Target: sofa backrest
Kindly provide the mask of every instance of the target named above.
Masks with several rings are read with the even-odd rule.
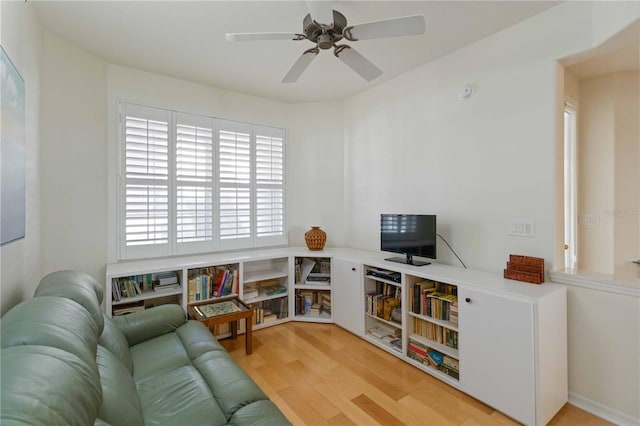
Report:
[[[104,297],[104,293],[101,285],[91,276],[85,273],[67,270],[51,272],[43,278],[40,282],[34,293],[34,297],[51,296],[61,297],[73,300],[83,306],[90,314],[98,327],[99,332],[98,334],[102,333],[104,325],[103,313],[100,306]]]
[[[92,370],[97,371],[96,361],[95,361],[98,337],[98,328],[90,314],[80,305],[72,300],[59,297],[44,296],[31,299],[21,303],[13,308],[2,317],[2,326],[0,330],[1,347],[5,348],[22,345],[37,345],[53,347],[73,354],[82,360]]]
[[[36,345],[19,345],[1,349],[1,353],[0,424],[5,425],[15,424],[44,425],[92,425],[96,419],[102,398],[102,390],[97,370],[91,367],[74,354],[55,347]]]
[[[75,424],[82,425],[93,424],[101,406],[102,390],[96,356],[99,329],[92,315],[79,303],[62,297],[42,296],[20,303],[3,316],[0,331],[1,352],[1,406],[0,424]]]

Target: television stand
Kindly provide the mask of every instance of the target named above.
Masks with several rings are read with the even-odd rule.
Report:
[[[431,264],[431,262],[429,262],[414,260],[412,255],[407,254],[406,257],[394,257],[386,258],[383,260],[389,261],[417,266],[423,266]]]

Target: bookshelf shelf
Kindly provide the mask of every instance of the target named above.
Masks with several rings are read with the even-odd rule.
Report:
[[[332,285],[328,284],[304,284],[296,283],[295,286],[296,289],[320,290],[330,290]]]
[[[131,274],[126,272],[107,276],[108,289],[106,303],[106,311],[108,315],[113,316],[126,314],[152,306],[168,303],[182,304],[183,288],[180,270],[161,270],[156,272],[148,272],[140,274]]]
[[[459,359],[459,354],[458,350],[442,344],[436,342],[428,339],[422,336],[415,334],[410,334],[409,337],[410,340],[414,340],[439,352],[450,356],[456,359]]]
[[[431,317],[419,314],[409,311],[408,314],[409,316],[417,318],[421,320],[436,324],[440,326],[457,332],[459,330],[458,329],[457,325],[452,325],[450,322],[436,319]]]
[[[451,377],[445,373],[429,365],[410,358],[406,358],[406,362],[427,373],[434,376],[443,381],[456,388],[460,388],[460,381]]]
[[[289,320],[289,293],[290,289],[289,266],[289,256],[278,257],[253,260],[249,260],[243,263],[242,298],[246,303],[254,309],[253,325],[255,329],[269,327]]]
[[[239,294],[239,263],[226,263],[224,264],[213,264],[206,266],[187,269],[187,304],[211,300],[215,300],[222,297]]]
[[[373,319],[377,322],[393,327],[393,328],[402,329],[402,325],[403,324],[392,321],[388,321],[382,318],[380,318],[375,315],[373,315],[369,313],[365,313],[365,315],[369,318]]]
[[[177,296],[182,294],[182,287],[177,289],[165,290],[159,290],[155,291],[152,289],[145,289],[142,295],[131,297],[124,298],[118,301],[113,301],[112,306],[116,306],[128,304],[152,299],[157,298],[171,296]]]
[[[364,331],[364,337],[374,344],[397,356],[402,357],[404,325],[403,318],[402,282],[396,282],[385,278],[385,276],[392,276],[400,278],[400,274],[392,271],[365,265],[364,270]]]
[[[303,320],[309,322],[330,322],[331,320],[331,314],[326,312],[322,312],[318,315],[304,314],[296,314],[295,319],[298,320]]]
[[[289,294],[285,293],[284,294],[266,295],[259,296],[251,298],[242,299],[245,303],[250,304],[271,300],[278,299],[284,297],[285,297]]]
[[[293,318],[297,320],[311,322],[333,322],[332,309],[333,298],[332,287],[332,258],[323,256],[314,257],[312,256],[298,256],[294,257],[293,268],[294,289],[291,310],[294,314]]]

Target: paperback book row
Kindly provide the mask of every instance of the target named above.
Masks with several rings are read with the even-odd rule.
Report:
[[[250,305],[254,310],[254,324],[268,324],[288,317],[288,297],[281,298],[267,300]]]
[[[376,281],[376,290],[367,293],[367,304],[366,309],[368,314],[389,321],[401,322],[401,317],[397,315],[394,315],[394,311],[399,312],[401,305],[401,288],[394,285],[378,281]]]
[[[116,278],[112,280],[112,301],[118,302],[124,299],[142,295],[144,291],[161,291],[181,288],[177,276],[174,272],[164,272],[156,274],[143,274]]]
[[[426,365],[441,371],[453,378],[459,381],[459,361],[456,359],[432,349],[425,345],[412,339],[409,339],[407,351],[407,356],[412,359]]]
[[[413,284],[412,312],[448,322],[453,325],[458,325],[458,310],[457,287],[451,285],[430,281],[423,281]]]
[[[320,316],[322,312],[329,314],[331,313],[331,293],[328,291],[304,290],[296,290],[295,297],[295,309],[296,315]]]
[[[210,267],[189,270],[188,285],[188,298],[189,302],[204,300],[216,297],[220,297],[232,294],[237,294],[237,289],[239,278],[237,269],[224,266]]]
[[[315,259],[311,258],[297,258],[295,262],[295,282],[299,284],[314,285],[323,285],[328,286],[330,283],[330,277],[331,261],[327,258],[319,258]]]
[[[439,325],[422,320],[419,318],[413,317],[413,332],[418,335],[435,342],[449,347],[454,349],[458,349],[458,332],[453,330],[448,329]]]

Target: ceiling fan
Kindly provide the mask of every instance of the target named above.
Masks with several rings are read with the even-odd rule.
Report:
[[[306,1],[310,13],[303,18],[303,33],[226,33],[226,41],[291,40],[308,40],[317,45],[305,51],[289,70],[282,80],[283,84],[296,82],[301,75],[320,51],[334,48],[334,55],[368,82],[382,75],[382,71],[353,48],[346,44],[336,44],[342,40],[354,41],[382,38],[423,34],[425,30],[425,21],[423,16],[419,15],[388,19],[348,26],[346,17],[341,13],[332,9],[332,1]]]

